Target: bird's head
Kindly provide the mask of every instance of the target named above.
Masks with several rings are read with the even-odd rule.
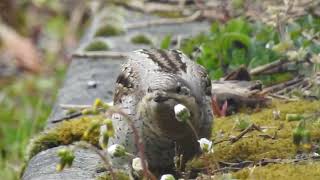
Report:
[[[200,108],[196,96],[196,89],[188,85],[186,81],[180,77],[172,74],[165,74],[161,73],[156,76],[151,76],[154,78],[149,81],[146,79],[146,84],[144,96],[141,101],[138,108],[139,113],[142,118],[145,117],[144,121],[150,128],[156,134],[174,139],[178,139],[191,134],[189,133],[194,133],[190,127],[187,122],[181,122],[177,117],[174,109],[176,105],[180,104],[185,106],[190,116],[188,120],[192,125],[195,130],[199,129]]]

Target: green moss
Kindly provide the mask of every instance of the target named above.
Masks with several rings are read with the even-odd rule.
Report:
[[[233,178],[240,179],[262,179],[266,180],[281,179],[299,180],[316,179],[320,179],[320,163],[318,162],[305,162],[307,163],[291,164],[270,164],[266,166],[261,167],[257,167],[249,169],[250,168],[245,168],[233,174]]]
[[[93,131],[84,139],[83,136],[84,132],[90,128],[93,124],[103,118],[99,116],[91,116],[89,117],[83,117],[76,119],[68,120],[70,121],[65,121],[57,125],[56,127],[44,132],[32,139],[28,147],[27,152],[27,160],[31,159],[35,155],[42,151],[61,145],[68,145],[76,141],[84,140],[96,146],[98,146],[99,129]]]
[[[123,34],[124,32],[123,28],[119,27],[120,26],[109,25],[105,25],[101,27],[100,27],[95,34],[96,37],[100,37],[103,36],[101,37],[115,36]]]
[[[151,45],[152,43],[152,41],[146,36],[142,34],[138,34],[140,35],[137,35],[131,38],[131,42],[134,44],[142,44]]]
[[[116,179],[119,180],[130,180],[130,176],[126,173],[122,171],[116,171],[115,174]],[[109,173],[107,174],[108,173],[104,174],[100,176],[99,176],[95,179],[100,180],[111,180],[113,179],[111,175]]]
[[[244,4],[244,0],[232,0],[231,3],[233,8],[238,9],[239,8],[243,8]]]
[[[105,51],[109,49],[109,47],[105,42],[100,40],[98,40],[91,42],[85,49],[85,51]]]
[[[265,132],[254,131],[249,133],[238,141],[232,144],[228,141],[217,144],[214,147],[214,153],[210,154],[205,154],[187,163],[188,169],[199,169],[210,166],[214,169],[219,167],[215,166],[219,161],[232,162],[236,162],[248,160],[256,162],[264,158],[271,158],[269,159],[278,158],[295,158],[298,148],[293,142],[293,131],[299,123],[298,121],[292,121],[290,122],[285,120],[286,114],[289,113],[302,114],[309,115],[316,112],[320,112],[320,101],[310,101],[302,100],[295,102],[287,102],[289,103],[275,101],[269,107],[256,112],[245,111],[236,115],[222,118],[216,118],[214,127],[211,138],[217,141],[225,139],[231,136],[237,136],[240,132],[236,127],[236,119],[240,117],[249,117],[251,122],[261,127],[268,127]],[[314,144],[320,141],[320,135],[319,126],[316,126],[311,119],[307,127],[311,133],[311,140]],[[280,119],[276,120],[273,117],[273,110],[280,110],[281,114]],[[272,136],[277,132],[277,135],[275,139],[261,137],[260,134],[266,134]],[[222,133],[224,137],[220,137]]]

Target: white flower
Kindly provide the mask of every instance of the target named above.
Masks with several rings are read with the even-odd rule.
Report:
[[[106,103],[107,105],[112,106],[114,105],[113,102],[114,101],[110,101]]]
[[[176,119],[181,122],[186,122],[190,116],[191,116],[189,111],[187,107],[181,104],[178,104],[174,106],[174,110]]]
[[[170,174],[164,174],[166,175],[162,175],[160,179],[161,180],[175,180],[174,176]]]
[[[115,145],[111,145],[107,150],[109,155],[113,157],[121,157],[126,155],[126,151],[124,146],[117,144],[113,144]]]
[[[269,43],[268,42],[265,46],[265,48],[270,49],[271,48],[271,44]]]
[[[136,171],[138,172],[143,171],[142,159],[141,161],[141,159],[137,157],[138,158],[134,158],[132,161],[132,168]]]
[[[273,112],[273,118],[276,119],[280,119],[280,114],[281,114],[279,110],[273,110],[272,114]]]
[[[187,108],[185,106],[181,104],[178,104],[174,106],[174,110],[176,114],[180,113]]]
[[[209,140],[205,138],[202,138],[199,140],[198,141],[200,145],[201,150],[204,152],[213,152],[212,143],[213,145],[212,141]]]
[[[312,152],[312,155],[317,157],[320,156],[318,153],[314,152],[313,154]]]

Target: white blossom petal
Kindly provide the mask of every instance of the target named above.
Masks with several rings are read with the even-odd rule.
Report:
[[[126,155],[126,151],[124,146],[117,144],[113,144],[115,145],[111,145],[107,150],[109,155],[115,157],[121,157],[125,155]]]
[[[134,170],[140,172],[138,171],[143,171],[142,159],[141,161],[141,159],[137,157],[138,158],[134,158],[132,161],[132,167]]]
[[[161,180],[175,180],[174,176],[170,174],[164,174],[166,175],[162,175],[160,179]]]
[[[174,106],[174,110],[176,119],[181,122],[185,122],[189,119],[187,118],[190,118],[190,113],[187,107],[181,104],[178,104]]]
[[[204,152],[213,152],[212,143],[213,145],[212,141],[209,140],[205,138],[202,138],[199,140],[198,141],[200,145],[201,150]]]

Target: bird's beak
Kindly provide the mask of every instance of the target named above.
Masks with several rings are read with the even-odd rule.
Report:
[[[155,100],[153,101],[160,103],[161,102],[168,101],[166,100],[170,99],[165,92],[159,91],[153,93],[155,93],[153,100]]]

